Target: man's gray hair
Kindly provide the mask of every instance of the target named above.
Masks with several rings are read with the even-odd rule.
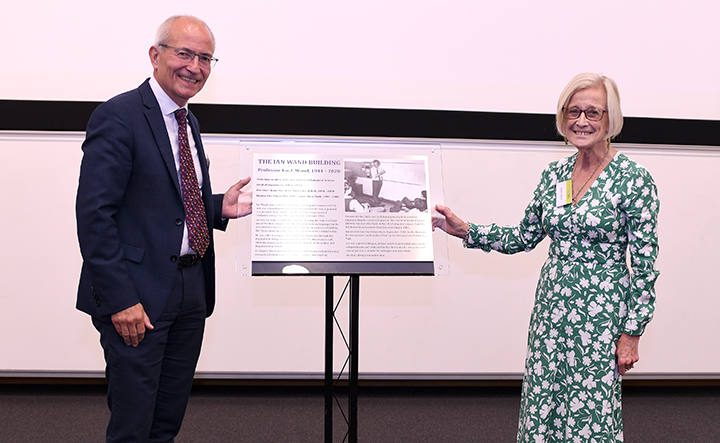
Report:
[[[208,31],[212,39],[213,51],[215,47],[215,37],[208,25],[202,20],[194,16],[188,15],[175,15],[165,20],[158,28],[156,34],[154,46],[158,47],[161,44],[168,44],[171,37],[172,26],[178,19],[191,19],[203,25]]]

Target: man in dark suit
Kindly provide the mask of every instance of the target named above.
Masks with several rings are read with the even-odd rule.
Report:
[[[202,342],[205,320],[213,311],[215,299],[215,278],[213,228],[225,230],[227,219],[241,217],[251,213],[251,193],[241,191],[251,178],[240,180],[224,194],[212,195],[207,161],[200,137],[198,122],[186,109],[187,101],[202,89],[214,63],[215,38],[205,23],[193,17],[175,16],[160,25],[155,44],[148,50],[154,74],[137,89],[120,95],[99,106],[88,123],[76,203],[78,237],[83,258],[77,301],[77,308],[91,315],[104,349],[110,418],[107,430],[107,442],[172,442],[182,423]]]

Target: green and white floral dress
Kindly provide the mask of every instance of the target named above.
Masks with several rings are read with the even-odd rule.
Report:
[[[576,206],[571,204],[557,206],[556,185],[571,178],[577,154],[550,164],[543,172],[541,180],[520,224],[509,227],[471,224],[465,247],[510,254],[531,250],[547,235],[552,240],[548,258],[541,270],[530,324],[517,441],[522,443],[577,442],[601,443],[623,441],[621,406],[621,379],[617,372],[615,352],[618,338],[624,332],[631,335],[641,335],[654,313],[654,284],[659,274],[654,265],[658,251],[657,232],[659,205],[656,187],[648,171],[618,152]]]

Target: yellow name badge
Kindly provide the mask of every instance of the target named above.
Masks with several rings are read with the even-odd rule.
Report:
[[[556,207],[564,206],[572,202],[572,180],[565,181],[556,183]]]

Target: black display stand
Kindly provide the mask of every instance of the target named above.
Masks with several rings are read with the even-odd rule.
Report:
[[[335,402],[339,406],[348,429],[341,442],[357,443],[357,411],[358,389],[358,347],[359,301],[359,275],[350,275],[345,289],[336,306],[334,298],[334,281],[332,275],[327,275],[325,289],[326,298],[325,329],[325,414],[324,443],[333,443],[333,411]],[[336,379],[334,375],[333,360],[333,346],[334,328],[337,321],[335,314],[338,306],[349,287],[349,327],[348,336],[342,335],[348,350],[348,356]],[[344,413],[336,394],[336,388],[346,368],[349,368],[348,377],[348,409],[347,414]],[[341,334],[342,330],[338,324]]]
[[[252,266],[252,276],[289,275],[283,272],[286,266],[294,265],[306,269],[305,275],[325,275],[325,334],[324,403],[324,443],[332,443],[334,431],[333,411],[336,403],[347,426],[347,431],[340,442],[357,443],[358,360],[359,326],[359,275],[385,276],[390,275],[434,275],[434,262],[426,262],[302,262],[298,263],[280,262],[267,262],[253,261]],[[334,373],[333,360],[334,327],[337,325],[348,351],[348,356],[336,378]],[[349,294],[349,333],[344,334],[335,314],[340,303],[346,294]],[[334,279],[336,277],[348,276],[348,282],[336,305],[334,298]],[[347,380],[348,398],[347,412],[344,411],[336,394],[339,387],[345,378]]]

